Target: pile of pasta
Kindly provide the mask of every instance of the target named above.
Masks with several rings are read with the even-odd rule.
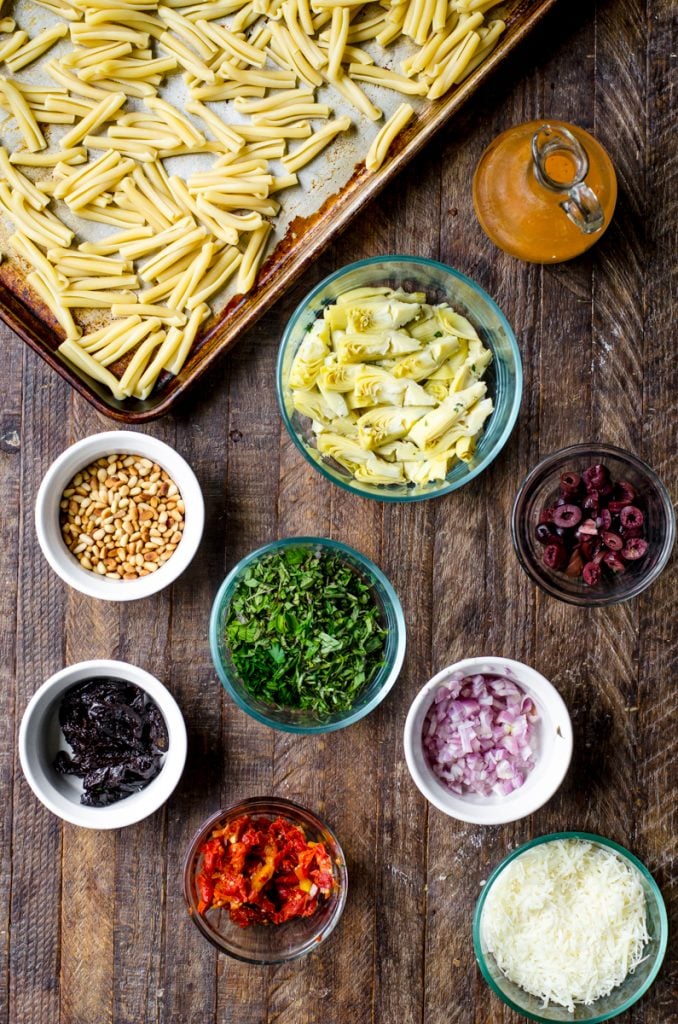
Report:
[[[456,460],[471,462],[477,438],[494,406],[482,377],[492,357],[470,322],[446,304],[428,305],[425,293],[379,288],[359,288],[344,293],[313,322],[294,356],[289,378],[293,407],[311,420],[319,452],[345,468],[358,481],[371,484],[424,484],[445,479]]]
[[[209,300],[228,284],[244,295],[254,286],[280,204],[277,194],[298,184],[298,172],[354,123],[348,115],[333,117],[332,107],[316,98],[316,90],[327,83],[353,107],[356,116],[378,121],[384,116],[361,86],[373,83],[406,95],[438,97],[460,81],[491,52],[505,26],[502,19],[486,20],[497,0],[382,0],[367,5],[361,0],[35,0],[59,19],[33,38],[11,18],[1,19],[0,60],[10,74],[0,78],[0,105],[21,129],[24,147],[10,154],[0,146],[0,211],[13,223],[12,249],[32,267],[27,280],[56,317],[66,337],[59,350],[66,359],[108,387],[116,398],[147,398],[162,372],[179,373],[210,310]],[[415,115],[411,104],[402,102],[376,135],[365,160],[371,171],[380,168],[395,137]],[[405,36],[417,46],[396,71],[381,66],[361,43],[384,47]],[[169,158],[209,153],[211,166],[183,177],[166,166]],[[50,85],[32,85],[10,77],[40,59]],[[80,221],[93,221],[116,230],[102,241],[80,241]],[[183,77],[183,110],[159,94],[172,74]],[[86,331],[91,309],[103,310],[104,327]]]

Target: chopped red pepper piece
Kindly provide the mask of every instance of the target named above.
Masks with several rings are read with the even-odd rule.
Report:
[[[212,907],[227,907],[232,921],[243,928],[253,924],[279,924],[294,918],[311,916],[317,911],[319,897],[327,898],[335,885],[331,859],[323,843],[308,842],[302,828],[280,818],[274,820],[241,816],[222,829],[217,829],[201,848],[202,864],[197,880],[199,897],[198,912],[203,914]]]

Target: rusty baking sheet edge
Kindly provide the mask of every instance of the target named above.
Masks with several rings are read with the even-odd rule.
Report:
[[[311,217],[295,220],[262,267],[256,289],[247,296],[234,296],[179,375],[169,382],[166,394],[148,408],[133,410],[104,396],[105,391],[82,377],[60,359],[44,337],[53,328],[42,320],[9,289],[0,295],[0,318],[105,417],[131,425],[144,423],[165,415],[237,341],[240,334],[249,329],[353,218],[429,141],[501,62],[555,4],[558,0],[542,0],[533,10],[523,15],[520,10],[511,12],[506,34],[494,53],[447,99],[436,101],[438,109],[424,124],[404,132],[392,147],[389,162],[382,172],[370,176],[360,161],[349,182]]]

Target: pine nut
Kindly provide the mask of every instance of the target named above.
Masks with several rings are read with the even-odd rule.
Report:
[[[133,580],[153,573],[171,557],[181,539],[184,526],[184,504],[176,484],[160,465],[146,458],[129,454],[102,457],[78,472],[63,491],[59,502],[61,531],[64,542],[85,570],[110,579]]]

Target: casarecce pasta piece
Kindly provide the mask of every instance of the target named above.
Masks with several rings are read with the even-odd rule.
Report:
[[[377,171],[382,165],[394,140],[407,125],[414,115],[414,110],[408,103],[402,103],[380,130],[370,146],[365,161],[367,169],[373,172]]]

